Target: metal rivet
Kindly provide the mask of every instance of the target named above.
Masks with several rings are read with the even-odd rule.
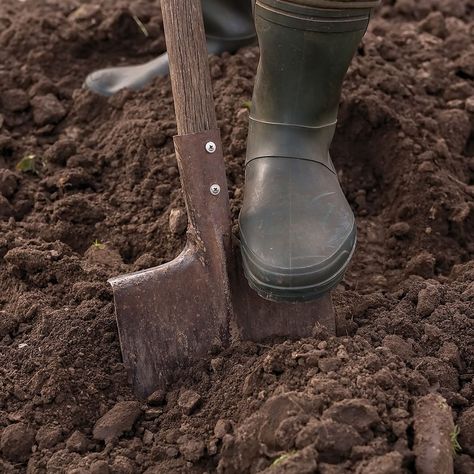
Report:
[[[213,153],[215,152],[217,148],[215,143],[211,141],[210,141],[206,143],[205,148],[207,152],[212,154]]]
[[[221,189],[220,190],[220,186],[217,184],[212,184],[210,188],[210,193],[215,196],[219,194]]]

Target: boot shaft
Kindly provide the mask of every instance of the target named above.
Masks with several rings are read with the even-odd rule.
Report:
[[[347,8],[339,9],[324,9],[277,0],[257,0],[255,7],[255,22],[260,48],[260,58],[254,91],[254,97],[251,116],[259,121],[301,125],[314,127],[335,123],[342,83],[350,62],[367,27],[371,8],[348,8],[349,2],[345,2]],[[321,0],[299,0],[308,3],[321,3]],[[370,3],[375,2],[360,2],[358,5]],[[350,2],[350,6],[358,2]]]

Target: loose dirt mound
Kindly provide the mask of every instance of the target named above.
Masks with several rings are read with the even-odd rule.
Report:
[[[329,338],[320,327],[311,339],[260,344],[243,343],[208,358],[163,393],[157,392],[144,404],[133,400],[121,361],[108,277],[156,265],[175,257],[184,244],[183,204],[172,140],[176,131],[169,80],[159,79],[143,93],[122,92],[107,100],[81,89],[82,79],[93,68],[122,62],[147,60],[165,49],[159,10],[154,1],[110,2],[43,2],[2,0],[0,14],[0,472],[59,473],[163,473],[168,472],[375,473],[428,472],[416,430],[425,425],[422,409],[438,392],[451,407],[456,428],[448,424],[456,473],[474,473],[474,266],[472,256],[474,249],[474,89],[473,4],[467,0],[384,1],[372,23],[345,80],[338,128],[332,152],[344,188],[358,217],[359,245],[352,266],[335,294],[336,310],[344,323],[338,338]],[[232,56],[210,58],[219,124],[222,131],[234,219],[241,205],[248,111],[259,48],[247,48]],[[434,465],[445,466],[452,462],[449,455]],[[133,16],[143,23],[149,35],[145,36]]]

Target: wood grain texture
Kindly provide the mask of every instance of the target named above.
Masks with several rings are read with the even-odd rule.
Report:
[[[161,0],[161,4],[166,44],[169,57],[170,71],[178,134],[181,135],[201,132],[216,129],[217,127],[209,67],[201,4],[201,0]]]

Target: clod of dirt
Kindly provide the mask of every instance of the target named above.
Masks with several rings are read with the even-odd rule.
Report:
[[[361,465],[359,469],[357,470],[357,474],[398,474],[404,471],[402,469],[403,456],[398,452],[394,451],[381,456],[376,456],[366,463]]]
[[[332,420],[325,420],[320,422],[316,421],[312,424],[308,424],[297,437],[296,442],[296,447],[300,447],[312,440],[319,454],[319,458],[322,462],[333,463],[337,463],[349,457],[351,452],[354,447],[363,444],[363,440],[356,430],[351,426],[336,422]],[[303,441],[306,436],[306,440]]]
[[[109,466],[107,462],[103,460],[97,460],[92,463],[89,469],[89,473],[92,474],[109,474],[110,472]]]
[[[96,243],[90,246],[88,250],[85,252],[84,256],[90,263],[100,265],[111,268],[115,268],[119,269],[123,265],[123,261],[121,256],[119,252],[105,244]]]
[[[0,194],[7,198],[9,198],[14,195],[18,187],[18,179],[16,175],[11,171],[7,169],[0,168]]]
[[[417,360],[417,368],[428,380],[433,386],[439,386],[456,392],[459,389],[458,372],[453,366],[434,357],[424,357]]]
[[[474,407],[470,407],[461,413],[457,421],[458,426],[460,431],[459,436],[459,442],[464,451],[468,453],[472,456],[474,456]]]
[[[122,474],[135,474],[137,471],[136,467],[132,461],[128,458],[124,456],[119,455],[115,459],[112,465],[112,469],[111,469],[113,473]]]
[[[174,234],[178,235],[182,235],[186,231],[187,225],[187,215],[184,210],[179,208],[175,208],[170,211],[169,222],[170,231]]]
[[[441,347],[438,352],[439,358],[445,361],[450,363],[458,369],[461,369],[462,363],[460,354],[459,349],[457,345],[451,342],[445,342]]]
[[[178,447],[180,452],[187,461],[194,462],[198,461],[205,453],[205,445],[203,441],[195,438],[189,435],[184,435],[177,439]]]
[[[93,429],[93,435],[94,439],[104,441],[107,443],[121,436],[125,432],[131,430],[135,422],[141,414],[140,403],[133,401],[118,402],[116,405],[97,421]]]
[[[359,433],[363,433],[369,430],[373,426],[378,423],[380,419],[376,409],[368,400],[358,399],[349,399],[336,403],[324,412],[323,418],[328,418],[341,423],[353,426]]]
[[[74,169],[63,170],[57,173],[55,177],[57,182],[54,186],[55,189],[69,190],[78,189],[94,188],[94,180],[92,176],[89,172],[82,168],[76,168]]]
[[[35,432],[23,423],[17,423],[7,426],[2,432],[0,440],[0,450],[5,458],[14,462],[22,462],[28,459],[31,453],[31,452],[35,438]]]
[[[1,96],[1,103],[4,109],[13,112],[17,112],[25,110],[29,105],[29,100],[28,96],[24,90],[20,89],[11,89],[4,92]]]
[[[326,358],[322,358],[318,360],[318,366],[321,371],[325,373],[330,372],[337,371],[341,364],[341,360],[336,357],[328,357]]]
[[[438,115],[438,121],[441,133],[448,145],[450,151],[457,153],[462,153],[467,143],[471,130],[471,126],[469,116],[465,111],[457,109],[448,110],[450,109],[441,111]]]
[[[439,11],[435,11],[430,13],[419,25],[418,29],[422,32],[426,32],[431,34],[440,38],[445,38],[448,32],[443,14]]]
[[[61,139],[56,142],[50,147],[47,150],[44,155],[45,158],[48,162],[60,165],[64,165],[67,159],[74,155],[76,152],[76,144],[73,140],[65,139]]]
[[[201,403],[202,400],[200,395],[196,392],[192,390],[184,390],[180,395],[178,399],[178,405],[185,414],[190,415],[193,411],[197,409]]]
[[[459,72],[471,79],[474,79],[474,54],[472,51],[468,51],[461,55],[461,56],[457,62],[458,73]]]
[[[410,232],[410,225],[406,222],[398,222],[396,223],[391,225],[388,230],[389,235],[393,236],[397,238],[402,238],[407,236]]]
[[[164,390],[158,389],[150,395],[147,399],[147,403],[152,406],[158,406],[164,404],[166,399],[166,393]]]
[[[453,473],[453,461],[451,441],[451,435],[454,430],[454,425],[450,409],[444,398],[437,394],[429,394],[417,400],[415,404],[414,419],[414,430],[415,436],[414,447],[414,451],[416,458],[416,472],[419,474],[448,473]]]
[[[80,459],[80,455],[76,453],[68,451],[67,449],[62,449],[57,451],[51,456],[47,462],[46,467],[46,472],[49,474],[63,474],[65,471],[65,466],[68,466],[76,462]]]
[[[416,309],[417,315],[423,318],[429,316],[440,303],[440,291],[437,285],[431,284],[427,284],[427,286],[419,291],[418,296],[418,300]]]
[[[85,196],[79,195],[72,195],[66,197],[54,205],[54,217],[59,220],[74,223],[78,223],[91,224],[104,219],[105,215],[101,207],[95,204]]]
[[[82,432],[75,430],[66,442],[66,446],[69,451],[76,452],[80,454],[85,453],[88,447],[88,439]]]
[[[434,275],[434,267],[436,259],[433,255],[426,251],[421,252],[410,259],[407,263],[406,268],[406,273],[409,275],[418,275],[428,279]]]
[[[33,119],[36,125],[41,126],[49,124],[55,124],[62,120],[66,115],[66,110],[56,96],[52,94],[48,94],[44,96],[36,96],[30,101],[33,109]]]
[[[214,434],[218,439],[222,439],[226,434],[230,434],[232,432],[233,428],[232,424],[229,420],[223,419],[219,419],[216,423],[215,427],[214,428]]]
[[[462,454],[455,457],[454,461],[455,473],[458,474],[472,474],[474,471],[474,460],[468,455],[464,455]]]
[[[465,102],[465,106],[466,110],[470,113],[474,113],[474,96],[470,96],[472,97],[467,98]]]
[[[63,440],[63,434],[62,429],[58,426],[50,426],[46,425],[39,428],[36,434],[36,441],[38,445],[39,449],[49,449],[53,447]]]
[[[0,195],[0,220],[6,220],[10,217],[14,215],[14,210],[10,203],[9,202],[4,196]]]
[[[387,335],[383,340],[383,346],[388,348],[394,354],[398,356],[403,360],[408,360],[413,357],[414,353],[412,345],[401,337],[397,335]]]

